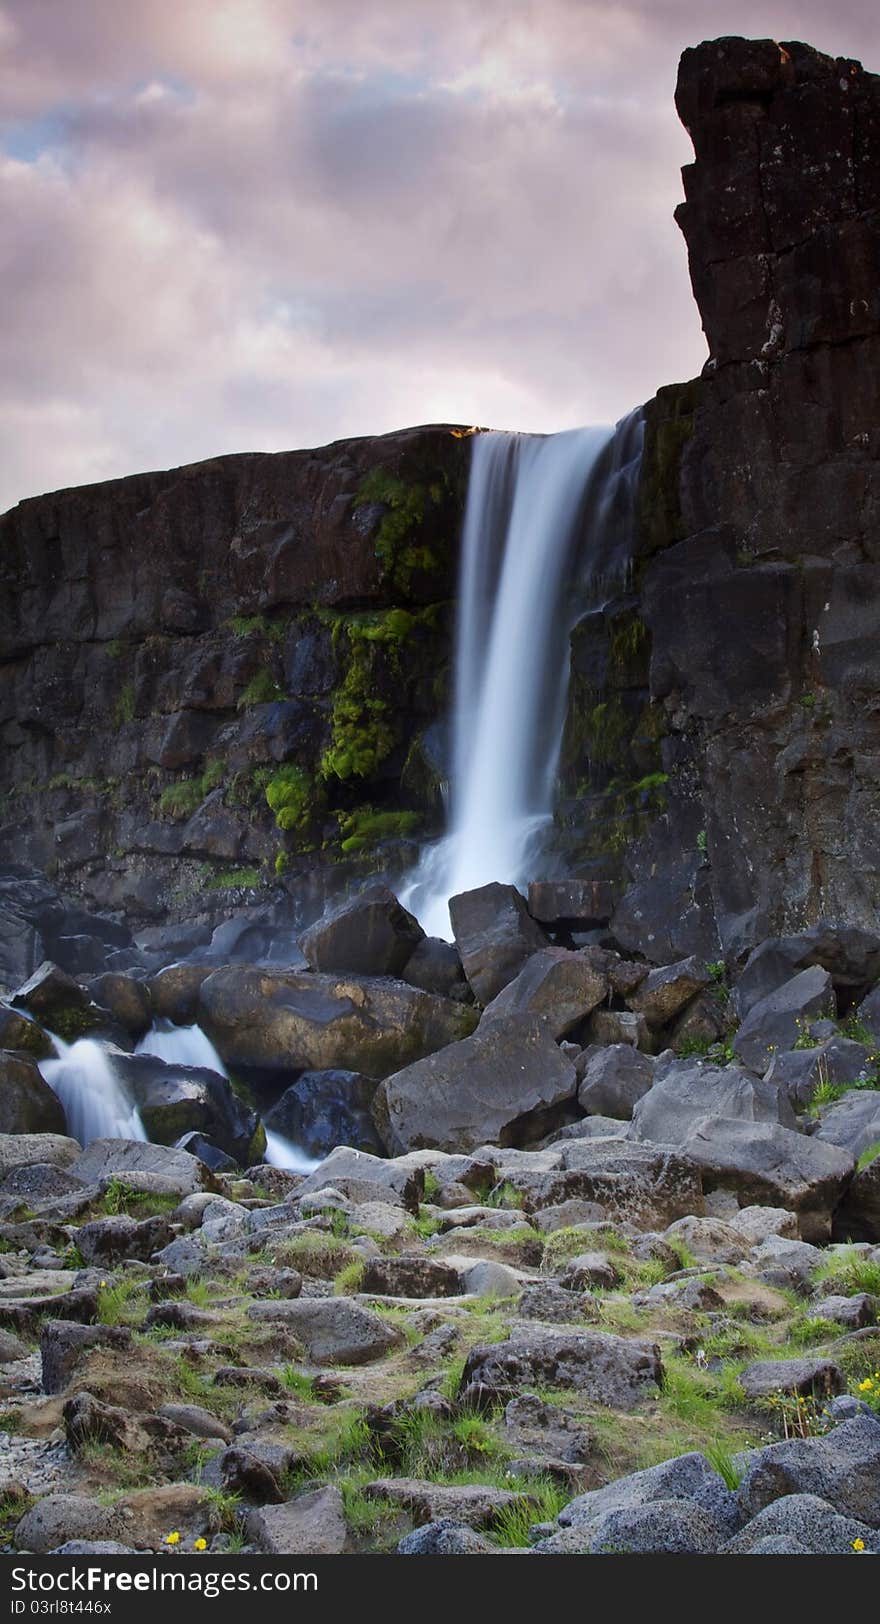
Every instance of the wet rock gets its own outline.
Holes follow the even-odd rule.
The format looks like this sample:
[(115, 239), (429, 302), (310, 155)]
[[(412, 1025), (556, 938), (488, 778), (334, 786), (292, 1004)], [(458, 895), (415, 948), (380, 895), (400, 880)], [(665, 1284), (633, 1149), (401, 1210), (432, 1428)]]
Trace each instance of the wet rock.
[(348, 901), (324, 914), (300, 939), (300, 947), (310, 968), (316, 971), (345, 972), (368, 976), (400, 976), (413, 952), (424, 938), (424, 932), (416, 919), (400, 903), (392, 891), (385, 885), (375, 883)]
[(125, 1055), (115, 1050), (112, 1055), (113, 1070), (122, 1080), (136, 1104), (145, 1130), (154, 1143), (171, 1145), (189, 1131), (200, 1131), (239, 1165), (244, 1166), (260, 1161), (265, 1153), (265, 1136), (257, 1113), (240, 1100), (225, 1077), (209, 1069), (178, 1063), (169, 1063), (149, 1054)]
[(529, 916), (525, 899), (512, 885), (490, 884), (451, 898), (449, 908), (454, 935), (466, 977), (478, 1001), (484, 1005), (490, 1003), (505, 986), (517, 976), (531, 956), (548, 945), (547, 937), (538, 924)]
[(0, 1052), (0, 1131), (4, 1134), (24, 1134), (63, 1133), (66, 1126), (65, 1114), (61, 1103), (41, 1075), (34, 1061), (26, 1056)]
[(0, 1000), (0, 1051), (17, 1051), (38, 1060), (53, 1057), (57, 1052), (51, 1038), (34, 1019)]
[(193, 963), (181, 962), (162, 969), (146, 983), (152, 1009), (156, 1018), (160, 1020), (169, 1020), (177, 1026), (188, 1026), (196, 1023), (200, 988), (209, 975), (215, 973), (218, 967), (216, 963)]
[(454, 1151), (474, 1149), (487, 1142), (509, 1142), (526, 1133), (529, 1121), (573, 1097), (577, 1080), (573, 1065), (561, 1054), (544, 1019), (514, 1014), (502, 1024), (481, 1025), (475, 1034), (388, 1077), (378, 1088), (373, 1104), (374, 1117), (382, 1139), (393, 1154), (427, 1146)]
[(147, 1032), (153, 1020), (153, 1008), (146, 984), (128, 975), (108, 971), (94, 978), (88, 985), (89, 996), (99, 1007), (108, 1011), (114, 1023), (136, 1040)]
[(25, 1010), (51, 1032), (69, 1042), (95, 1029), (101, 1022), (101, 1013), (81, 986), (55, 964), (48, 960), (43, 962), (33, 974), (13, 995), (10, 1001), (13, 1007)]
[(382, 1146), (371, 1115), (370, 1107), (378, 1085), (375, 1080), (357, 1072), (338, 1070), (306, 1072), (289, 1087), (264, 1118), (266, 1126), (302, 1148), (307, 1155), (319, 1157), (328, 1155), (339, 1144), (374, 1153), (381, 1153)]

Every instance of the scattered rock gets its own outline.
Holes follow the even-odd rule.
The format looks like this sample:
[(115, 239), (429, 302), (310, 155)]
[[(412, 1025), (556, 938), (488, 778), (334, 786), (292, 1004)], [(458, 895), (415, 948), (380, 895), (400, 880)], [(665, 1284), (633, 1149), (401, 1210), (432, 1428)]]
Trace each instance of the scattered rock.
[(450, 901), (449, 910), (456, 943), (466, 977), (478, 1001), (484, 1005), (489, 1004), (506, 985), (515, 978), (531, 956), (548, 945), (547, 936), (529, 914), (525, 900), (513, 886), (494, 883), (453, 897)]
[(341, 1494), (337, 1488), (329, 1486), (315, 1490), (308, 1491), (283, 1504), (266, 1506), (250, 1511), (247, 1520), (248, 1536), (260, 1551), (272, 1555), (339, 1555), (349, 1550), (349, 1537)]
[(492, 1345), (474, 1347), (466, 1358), (458, 1395), (463, 1403), (499, 1402), (533, 1386), (573, 1387), (594, 1401), (612, 1408), (630, 1410), (662, 1385), (663, 1370), (658, 1349), (601, 1332), (566, 1332), (537, 1331)]
[(310, 1358), (317, 1364), (360, 1365), (380, 1358), (403, 1343), (402, 1333), (370, 1310), (345, 1298), (304, 1299), (253, 1302), (248, 1307), (248, 1318), (258, 1322), (277, 1324), (304, 1346)]
[(390, 889), (382, 884), (373, 884), (347, 902), (329, 911), (305, 932), (298, 943), (311, 970), (322, 972), (342, 972), (370, 976), (400, 977), (415, 950), (424, 939), (424, 932), (416, 919), (403, 907)]

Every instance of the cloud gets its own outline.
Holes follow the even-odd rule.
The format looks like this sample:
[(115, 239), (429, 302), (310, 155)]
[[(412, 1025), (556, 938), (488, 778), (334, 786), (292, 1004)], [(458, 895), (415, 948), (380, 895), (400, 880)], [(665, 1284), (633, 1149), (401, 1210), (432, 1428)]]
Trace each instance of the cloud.
[(868, 3), (842, 0), (830, 22), (824, 0), (771, 6), (715, 0), (607, 0), (385, 0), (367, 8), (360, 0), (153, 0), (135, 7), (108, 0), (0, 0), (0, 205), (7, 228), (0, 243), (0, 330), (6, 362), (0, 380), (0, 421), (5, 449), (0, 506), (41, 490), (234, 450), (284, 448), (441, 418), (544, 431), (618, 416), (665, 383), (698, 371), (706, 352), (687, 279), (685, 248), (671, 219), (690, 146), (671, 102), (679, 49), (711, 32), (806, 33), (821, 47), (880, 61), (880, 23)]

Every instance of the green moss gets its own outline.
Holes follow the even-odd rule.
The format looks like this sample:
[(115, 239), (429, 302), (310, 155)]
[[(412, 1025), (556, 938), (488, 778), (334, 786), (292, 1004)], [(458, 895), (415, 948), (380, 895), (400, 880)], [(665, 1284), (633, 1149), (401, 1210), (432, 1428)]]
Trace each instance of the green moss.
[(303, 834), (308, 830), (323, 805), (323, 794), (310, 774), (296, 764), (286, 764), (276, 771), (265, 785), (265, 798), (275, 817), (276, 825), (281, 831)]
[(244, 688), (237, 702), (237, 709), (241, 711), (262, 704), (270, 703), (283, 697), (283, 693), (269, 668), (263, 666)]
[(413, 834), (420, 824), (419, 813), (410, 810), (396, 811), (376, 811), (369, 805), (338, 816), (342, 836), (341, 851), (347, 855), (354, 855), (374, 847), (384, 840), (405, 838)]
[(72, 1043), (95, 1030), (100, 1023), (100, 1016), (93, 1011), (75, 1006), (52, 1011), (49, 1024), (53, 1033), (60, 1037), (65, 1043)]
[(282, 621), (270, 621), (266, 616), (259, 614), (249, 616), (232, 616), (225, 623), (236, 637), (244, 638), (257, 635), (268, 637), (274, 642), (278, 642), (283, 638), (285, 627)]
[(133, 685), (130, 681), (123, 686), (118, 697), (114, 711), (114, 724), (118, 728), (134, 719), (135, 710), (134, 689)]
[(177, 820), (189, 819), (202, 804), (208, 795), (224, 781), (226, 770), (225, 763), (218, 758), (208, 762), (204, 772), (198, 777), (183, 779), (165, 788), (159, 798), (159, 811)]
[(414, 575), (436, 570), (441, 562), (421, 535), (429, 510), (442, 506), (450, 491), (445, 473), (430, 483), (407, 483), (383, 468), (375, 468), (366, 476), (354, 500), (355, 507), (376, 504), (386, 509), (376, 536), (375, 553), (380, 562), (383, 579), (405, 596), (411, 592)]
[(331, 716), (331, 740), (321, 759), (320, 774), (325, 780), (334, 777), (344, 783), (352, 778), (373, 779), (398, 742), (397, 690), (404, 677), (401, 648), (419, 629), (437, 618), (434, 607), (418, 616), (400, 608), (334, 620), (333, 643), (346, 671), (333, 696)]
[(206, 890), (251, 889), (258, 887), (262, 882), (261, 870), (255, 866), (244, 866), (214, 871), (209, 865), (203, 865), (200, 874), (200, 882)]

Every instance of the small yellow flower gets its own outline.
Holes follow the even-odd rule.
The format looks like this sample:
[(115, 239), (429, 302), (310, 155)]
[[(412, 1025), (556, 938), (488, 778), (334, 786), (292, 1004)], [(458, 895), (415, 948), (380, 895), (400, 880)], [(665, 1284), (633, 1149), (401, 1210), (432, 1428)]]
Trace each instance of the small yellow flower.
[(172, 1531), (165, 1538), (165, 1543), (170, 1546), (176, 1546), (180, 1541), (180, 1533), (177, 1531)]
[(204, 1551), (207, 1547), (207, 1539), (200, 1537), (194, 1541), (194, 1550), (199, 1551)]
[(859, 1383), (858, 1390), (862, 1392), (870, 1391), (873, 1385), (872, 1378), (868, 1377)]
[(852, 1548), (857, 1554), (865, 1551), (865, 1542), (860, 1538), (856, 1538), (852, 1543)]

